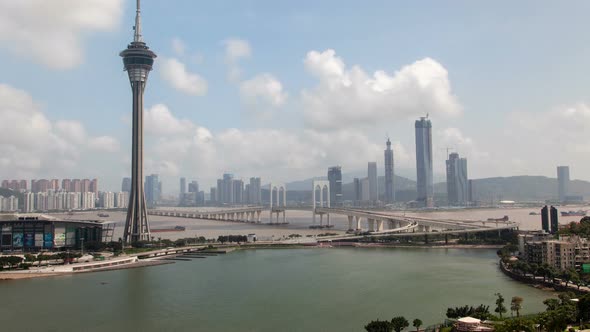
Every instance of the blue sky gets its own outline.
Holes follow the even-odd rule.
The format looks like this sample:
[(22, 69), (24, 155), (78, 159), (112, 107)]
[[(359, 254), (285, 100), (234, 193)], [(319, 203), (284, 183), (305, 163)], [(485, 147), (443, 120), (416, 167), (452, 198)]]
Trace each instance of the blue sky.
[[(162, 174), (166, 192), (175, 193), (179, 176), (198, 180), (206, 188), (226, 170), (239, 177), (262, 176), (263, 182), (296, 180), (324, 174), (329, 166), (341, 164), (345, 173), (365, 170), (367, 161), (383, 161), (384, 136), (388, 133), (394, 143), (396, 167), (401, 175), (412, 176), (414, 164), (413, 120), (429, 112), (434, 126), (435, 172), (444, 173), (445, 147), (450, 147), (468, 158), (471, 178), (528, 174), (554, 176), (557, 164), (570, 165), (573, 178), (590, 179), (585, 166), (590, 160), (584, 131), (590, 124), (588, 81), (590, 51), (587, 41), (589, 3), (582, 1), (559, 2), (391, 1), (218, 1), (212, 2), (143, 0), (142, 7), (144, 41), (159, 55), (146, 89), (146, 172)], [(121, 177), (129, 173), (131, 93), (118, 53), (131, 41), (135, 2), (119, 0), (64, 0), (49, 4), (41, 0), (27, 0), (17, 3), (0, 0), (0, 58), (2, 77), (0, 112), (4, 137), (0, 137), (0, 171), (4, 178), (99, 177), (106, 190), (118, 190)], [(31, 132), (36, 134), (21, 140), (9, 137)]]

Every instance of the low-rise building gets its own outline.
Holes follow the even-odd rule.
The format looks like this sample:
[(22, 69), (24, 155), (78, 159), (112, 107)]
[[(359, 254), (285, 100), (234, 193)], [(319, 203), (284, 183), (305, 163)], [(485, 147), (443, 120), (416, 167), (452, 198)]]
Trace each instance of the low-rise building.
[(570, 268), (581, 269), (583, 263), (590, 263), (590, 245), (587, 239), (576, 236), (562, 236), (557, 239), (548, 239), (537, 241), (525, 242), (524, 258), (530, 264), (536, 264), (541, 265), (546, 264), (559, 270), (564, 270)]

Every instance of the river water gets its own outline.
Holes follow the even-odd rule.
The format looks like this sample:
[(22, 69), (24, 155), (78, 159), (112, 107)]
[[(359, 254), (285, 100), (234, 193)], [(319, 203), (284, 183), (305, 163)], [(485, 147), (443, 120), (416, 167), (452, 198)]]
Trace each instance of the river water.
[(328, 248), (312, 249), (245, 250), (223, 255), (153, 267), (14, 281), (0, 282), (0, 319), (3, 331), (282, 331), (363, 331), (364, 324), (375, 319), (388, 319), (403, 314), (410, 322), (418, 317), (427, 325), (443, 321), (447, 306), (487, 304), (493, 310), (496, 292), (501, 292), (507, 300), (507, 308), (512, 296), (524, 297), (523, 313), (537, 312), (544, 309), (542, 301), (554, 295), (513, 281), (499, 272), (495, 251), (480, 249), (447, 249)]

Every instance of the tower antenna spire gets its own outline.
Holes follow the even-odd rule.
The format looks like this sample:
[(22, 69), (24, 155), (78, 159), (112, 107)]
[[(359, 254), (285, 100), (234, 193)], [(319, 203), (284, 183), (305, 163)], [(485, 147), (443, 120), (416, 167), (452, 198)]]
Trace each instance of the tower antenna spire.
[(140, 0), (136, 0), (136, 14), (134, 30), (134, 42), (143, 42), (143, 40), (141, 30), (141, 17)]

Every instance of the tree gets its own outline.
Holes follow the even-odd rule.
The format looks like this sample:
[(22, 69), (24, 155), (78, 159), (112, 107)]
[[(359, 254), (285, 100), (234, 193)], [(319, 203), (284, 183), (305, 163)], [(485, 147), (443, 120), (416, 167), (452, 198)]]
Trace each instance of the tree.
[(539, 265), (535, 263), (531, 263), (530, 266), (530, 271), (533, 276), (533, 279), (535, 279), (538, 273), (539, 269)]
[(518, 296), (514, 296), (511, 301), (511, 311), (514, 312), (515, 310), (517, 317), (519, 317), (519, 313), (522, 308), (522, 306), (523, 298)]
[(583, 320), (585, 321), (590, 320), (590, 294), (585, 294), (579, 298), (579, 301), (577, 305), (578, 309), (578, 319)]
[(520, 318), (510, 319), (504, 320), (502, 324), (499, 324), (494, 327), (495, 332), (512, 332), (516, 331), (529, 332), (534, 332), (534, 322), (532, 321)]
[(372, 321), (364, 327), (367, 332), (392, 332), (393, 328), (390, 322), (389, 321), (385, 321), (375, 320), (377, 321)]
[(554, 310), (558, 309), (561, 303), (560, 302), (558, 299), (551, 298), (543, 301), (543, 304), (545, 304), (547, 308), (546, 311)]
[(391, 321), (391, 324), (393, 328), (396, 332), (401, 332), (401, 331), (409, 326), (409, 323), (405, 317), (401, 316), (396, 316), (398, 317), (394, 317)]
[(499, 314), (500, 318), (502, 318), (502, 314), (507, 312), (507, 309), (504, 304), (505, 300), (503, 296), (499, 293), (494, 294), (497, 296), (496, 303), (496, 307), (494, 311)]
[(416, 331), (419, 331), (420, 327), (423, 323), (420, 319), (417, 318), (413, 320), (413, 326), (416, 327)]

